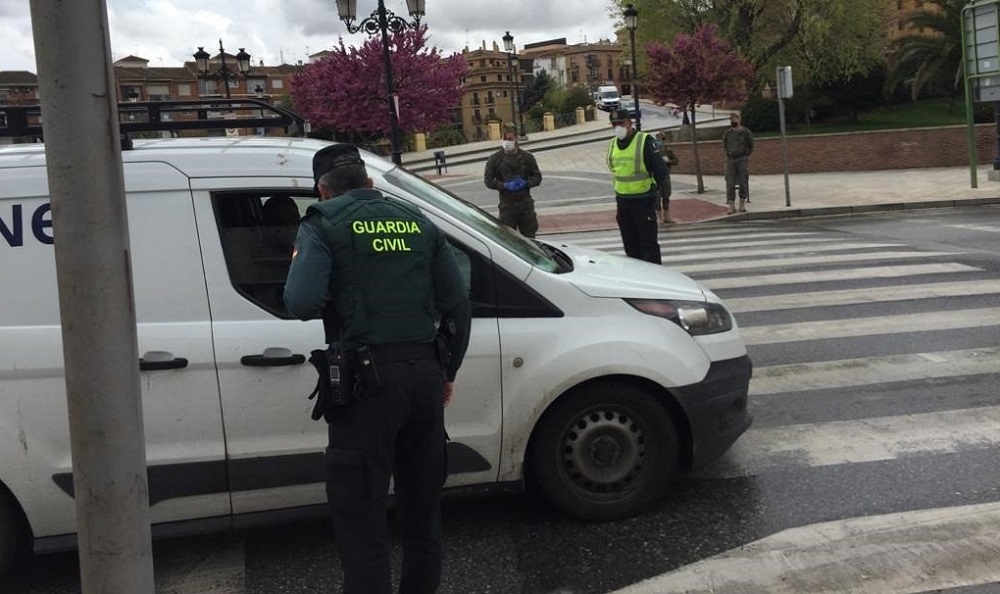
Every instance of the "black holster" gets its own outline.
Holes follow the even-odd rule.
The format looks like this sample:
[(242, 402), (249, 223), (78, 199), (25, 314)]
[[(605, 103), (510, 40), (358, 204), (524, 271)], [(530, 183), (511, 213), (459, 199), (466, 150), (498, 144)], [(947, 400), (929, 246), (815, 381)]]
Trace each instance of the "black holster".
[(343, 351), (338, 344), (334, 342), (327, 349), (311, 351), (309, 361), (316, 369), (318, 374), (317, 385), (308, 398), (316, 400), (311, 416), (314, 421), (323, 418), (329, 423), (338, 410), (351, 405), (354, 401), (356, 393), (356, 376), (353, 358)]

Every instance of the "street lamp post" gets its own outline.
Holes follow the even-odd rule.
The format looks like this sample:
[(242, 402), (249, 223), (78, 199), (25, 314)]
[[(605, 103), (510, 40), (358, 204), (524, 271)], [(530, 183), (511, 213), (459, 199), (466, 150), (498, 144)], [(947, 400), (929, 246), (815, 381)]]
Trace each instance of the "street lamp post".
[(508, 74), (510, 86), (511, 108), (512, 123), (515, 123), (516, 132), (519, 139), (525, 139), (521, 110), (519, 108), (519, 99), (518, 95), (519, 88), (515, 86), (515, 78), (513, 66), (513, 62), (515, 54), (515, 45), (510, 31), (506, 31), (506, 33), (502, 38), (508, 58)]
[(226, 55), (221, 38), (218, 45), (222, 62), (221, 66), (216, 72), (211, 72), (209, 64), (210, 56), (200, 45), (194, 55), (199, 73), (199, 77), (206, 80), (211, 79), (223, 79), (226, 99), (231, 99), (230, 85), (235, 84), (239, 77), (246, 77), (250, 70), (251, 55), (245, 51), (245, 48), (239, 48), (239, 52), (236, 56), (238, 72), (235, 72), (229, 68), (226, 61)]
[(636, 56), (635, 32), (637, 25), (639, 11), (631, 4), (629, 4), (623, 14), (626, 26), (629, 30), (630, 38), (632, 60), (631, 75), (632, 94), (635, 105), (635, 129), (641, 131), (641, 110), (639, 100), (639, 93), (637, 83), (637, 72), (638, 64)]
[(378, 0), (377, 9), (368, 17), (353, 25), (357, 15), (357, 0), (336, 0), (338, 15), (351, 34), (363, 31), (370, 36), (380, 35), (382, 43), (383, 65), (386, 83), (390, 124), (390, 137), (393, 163), (402, 164), (401, 134), (397, 109), (397, 102), (389, 45), (389, 32), (397, 34), (407, 29), (419, 26), (420, 18), (424, 15), (425, 0), (407, 0), (407, 9), (414, 22), (408, 21), (386, 9), (383, 0)]

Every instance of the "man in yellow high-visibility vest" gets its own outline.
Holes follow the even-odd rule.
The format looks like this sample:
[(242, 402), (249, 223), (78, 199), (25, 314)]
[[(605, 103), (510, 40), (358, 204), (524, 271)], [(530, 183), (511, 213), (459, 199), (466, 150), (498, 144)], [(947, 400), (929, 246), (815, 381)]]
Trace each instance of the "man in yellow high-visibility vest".
[(612, 172), (617, 206), (616, 216), (626, 256), (658, 264), (662, 263), (658, 240), (657, 207), (666, 184), (667, 170), (653, 137), (634, 128), (630, 113), (626, 110), (611, 111), (610, 120), (616, 135), (610, 144), (607, 160), (608, 168)]

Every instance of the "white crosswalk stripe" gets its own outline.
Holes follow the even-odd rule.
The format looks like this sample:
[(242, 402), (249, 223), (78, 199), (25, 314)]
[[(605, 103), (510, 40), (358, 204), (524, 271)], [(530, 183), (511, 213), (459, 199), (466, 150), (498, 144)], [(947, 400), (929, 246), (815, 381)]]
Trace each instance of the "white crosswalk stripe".
[[(660, 233), (664, 265), (689, 275), (720, 295), (735, 313), (755, 366), (750, 388), (750, 406), (755, 415), (770, 422), (752, 426), (720, 460), (693, 475), (700, 480), (735, 479), (778, 472), (817, 473), (826, 468), (875, 463), (896, 464), (903, 460), (1000, 452), (1000, 392), (991, 378), (1000, 377), (1000, 278), (961, 252), (922, 250), (896, 242), (859, 241), (853, 236), (821, 231), (776, 231), (770, 226), (723, 226)], [(623, 256), (620, 238), (615, 231), (556, 238)], [(866, 415), (857, 408), (880, 394), (903, 393), (891, 406)], [(676, 585), (670, 574), (634, 591), (651, 592)], [(950, 392), (961, 398), (944, 399), (938, 389), (963, 380), (974, 387)], [(827, 545), (805, 527), (801, 550)], [(970, 583), (984, 583), (991, 578), (984, 570), (962, 576)], [(977, 545), (955, 536), (957, 550), (973, 550)], [(877, 517), (842, 520), (875, 526), (882, 520)], [(992, 225), (963, 225), (964, 230), (996, 231)], [(920, 553), (896, 542), (903, 554), (919, 559)], [(865, 344), (863, 356), (851, 357), (849, 348)], [(718, 562), (699, 569), (702, 574), (726, 563), (723, 555)], [(857, 402), (829, 409), (829, 399)], [(771, 359), (761, 365), (754, 353), (766, 352)], [(806, 423), (798, 420), (802, 414), (820, 419)], [(962, 583), (943, 578), (942, 588)], [(935, 350), (936, 340), (943, 340), (948, 346)], [(858, 555), (845, 548), (845, 559)], [(853, 417), (839, 417), (849, 408)]]

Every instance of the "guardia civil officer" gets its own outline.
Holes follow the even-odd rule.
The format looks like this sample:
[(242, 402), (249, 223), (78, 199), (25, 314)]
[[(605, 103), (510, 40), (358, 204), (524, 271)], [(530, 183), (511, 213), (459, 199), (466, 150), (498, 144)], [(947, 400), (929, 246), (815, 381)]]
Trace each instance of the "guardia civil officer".
[(608, 168), (612, 172), (617, 207), (616, 216), (626, 256), (658, 264), (662, 263), (658, 238), (657, 207), (663, 195), (667, 173), (667, 168), (652, 136), (634, 129), (629, 110), (615, 110), (610, 113), (610, 120), (616, 136), (611, 140), (607, 160)]
[[(335, 315), (339, 320), (339, 342), (346, 360), (353, 361), (358, 380), (341, 386), (354, 400), (327, 415), (329, 446), (326, 451), (327, 493), (343, 573), (345, 594), (388, 594), (392, 588), (386, 537), (388, 486), (393, 476), (403, 539), (403, 563), (399, 591), (403, 593), (433, 593), (439, 584), (442, 564), (440, 494), (446, 475), (443, 409), (453, 396), (453, 383), (467, 348), (470, 325), (470, 302), (457, 265), (443, 233), (412, 206), (375, 191), (357, 147), (340, 143), (319, 150), (314, 157), (313, 170), (321, 201), (309, 207), (301, 222), (283, 296), (289, 313), (304, 320)], [(445, 328), (450, 359), (441, 362), (435, 344), (436, 328)]]

